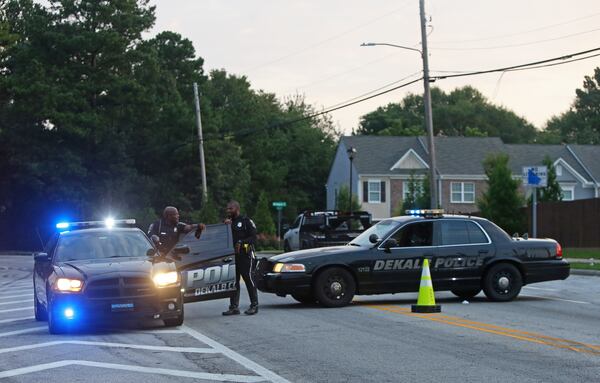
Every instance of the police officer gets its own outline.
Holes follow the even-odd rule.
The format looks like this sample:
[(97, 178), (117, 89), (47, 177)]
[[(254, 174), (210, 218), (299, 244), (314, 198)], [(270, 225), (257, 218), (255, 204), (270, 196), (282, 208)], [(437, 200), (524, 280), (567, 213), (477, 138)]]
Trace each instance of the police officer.
[(222, 313), (224, 315), (236, 315), (240, 314), (239, 306), (240, 290), (240, 275), (243, 279), (248, 291), (251, 303), (249, 309), (244, 312), (248, 315), (255, 315), (258, 311), (258, 305), (257, 290), (252, 279), (252, 273), (256, 265), (256, 260), (253, 247), (256, 241), (256, 226), (250, 218), (240, 215), (240, 204), (236, 201), (232, 200), (228, 204), (226, 209), (227, 215), (226, 223), (231, 225), (233, 241), (235, 252), (236, 274), (236, 293), (230, 300), (230, 305), (228, 310)]
[(153, 239), (160, 253), (165, 255), (174, 248), (178, 241), (180, 233), (186, 234), (194, 230), (196, 230), (195, 234), (196, 238), (200, 238), (201, 233), (206, 227), (203, 223), (197, 224), (186, 224), (179, 221), (179, 211), (174, 207), (168, 206), (164, 209), (162, 218), (151, 224), (148, 230), (148, 236)]

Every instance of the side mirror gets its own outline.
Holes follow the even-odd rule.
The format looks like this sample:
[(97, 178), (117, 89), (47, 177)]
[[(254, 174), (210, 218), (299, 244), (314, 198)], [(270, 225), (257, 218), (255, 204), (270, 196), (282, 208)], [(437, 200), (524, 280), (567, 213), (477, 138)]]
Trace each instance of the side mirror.
[(379, 243), (381, 239), (379, 238), (377, 234), (371, 234), (369, 237), (369, 241), (373, 244)]
[(43, 252), (36, 252), (38, 253), (34, 253), (34, 261), (37, 262), (48, 262), (50, 259), (49, 255), (47, 253)]
[(184, 254), (189, 254), (190, 252), (190, 247), (185, 245), (181, 246), (177, 246), (171, 251), (175, 254), (179, 254), (177, 255)]

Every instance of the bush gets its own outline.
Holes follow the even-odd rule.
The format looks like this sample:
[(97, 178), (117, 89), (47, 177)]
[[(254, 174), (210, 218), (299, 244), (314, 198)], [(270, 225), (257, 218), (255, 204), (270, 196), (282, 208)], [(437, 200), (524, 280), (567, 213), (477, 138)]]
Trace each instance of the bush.
[(280, 244), (276, 235), (272, 234), (261, 233), (257, 235), (256, 248), (257, 251), (268, 250), (275, 250), (279, 249)]

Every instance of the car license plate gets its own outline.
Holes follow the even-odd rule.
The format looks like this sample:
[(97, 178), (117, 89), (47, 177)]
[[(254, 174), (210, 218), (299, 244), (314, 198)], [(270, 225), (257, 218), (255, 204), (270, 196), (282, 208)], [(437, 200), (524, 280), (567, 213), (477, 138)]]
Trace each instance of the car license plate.
[(111, 309), (113, 312), (124, 311), (133, 311), (134, 309), (134, 303), (115, 303), (111, 304)]

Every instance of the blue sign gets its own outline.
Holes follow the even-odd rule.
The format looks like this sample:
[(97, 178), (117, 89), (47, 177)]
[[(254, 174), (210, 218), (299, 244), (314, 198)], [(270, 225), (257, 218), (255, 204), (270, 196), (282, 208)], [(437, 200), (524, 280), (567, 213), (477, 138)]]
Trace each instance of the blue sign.
[(530, 187), (547, 187), (547, 166), (532, 166), (530, 167), (523, 167), (522, 176), (523, 185)]

